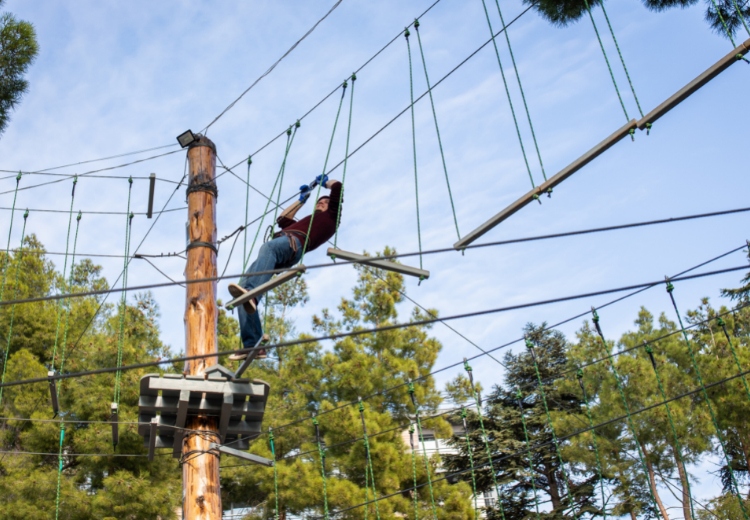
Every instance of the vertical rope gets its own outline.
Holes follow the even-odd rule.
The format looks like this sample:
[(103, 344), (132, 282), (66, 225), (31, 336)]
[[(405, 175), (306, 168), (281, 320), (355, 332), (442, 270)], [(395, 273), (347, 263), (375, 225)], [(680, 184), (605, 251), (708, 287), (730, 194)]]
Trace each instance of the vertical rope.
[(459, 241), (461, 237), (458, 224), (455, 207), (450, 184), (444, 153), (436, 112), (432, 91), (432, 87), (429, 78), (419, 30), (420, 22), (415, 19), (414, 26), (418, 41), (419, 49), (425, 75), (426, 82), (434, 120), (437, 138), (439, 146), (443, 169), (446, 181), (456, 231)]
[(132, 228), (132, 220), (134, 215), (130, 211), (130, 206), (133, 180), (131, 176), (128, 180), (129, 184), (128, 192), (126, 222), (125, 235), (125, 251), (124, 260), (122, 293), (120, 305), (119, 332), (118, 339), (117, 362), (117, 371), (115, 377), (114, 397), (113, 401), (119, 405), (120, 395), (121, 371), (119, 369), (122, 364), (122, 356), (124, 337), (124, 327), (126, 311), (127, 287), (127, 281), (129, 261), (130, 236)]
[(690, 488), (689, 478), (684, 460), (682, 456), (682, 448), (676, 430), (670, 408), (654, 356), (652, 347), (644, 340), (645, 349), (648, 355), (655, 374), (660, 393), (665, 406), (673, 438), (675, 443), (673, 449), (675, 454), (685, 470), (686, 476), (686, 489), (688, 493), (691, 513), (691, 518), (696, 519), (693, 503), (693, 500)]
[[(65, 321), (63, 331), (63, 338), (61, 352), (61, 359), (59, 367), (60, 374), (64, 369), (65, 356), (66, 352), (68, 331), (69, 329), (69, 321), (71, 309), (71, 298), (66, 299)], [(68, 292), (71, 292), (74, 277), (75, 259), (77, 247), (77, 240), (79, 231), (79, 227), (82, 216), (81, 210), (79, 211), (76, 220), (76, 226), (73, 249), (71, 260), (71, 265), (68, 283)], [(62, 381), (57, 387), (57, 392), (59, 397), (62, 385)]]
[(422, 446), (423, 456), (426, 473), (430, 495), (433, 518), (437, 520), (437, 513), (429, 464), (420, 417), (419, 406), (414, 393), (415, 389), (413, 383), (409, 382), (408, 391), (413, 405), (415, 409), (415, 416), (416, 420), (418, 437)]
[(604, 482), (600, 457), (596, 437), (596, 433), (590, 409), (588, 397), (583, 379), (583, 371), (579, 368), (576, 375), (580, 387), (582, 391), (583, 398), (589, 425), (591, 429), (592, 440), (596, 461), (602, 499), (602, 510), (603, 520), (606, 520), (607, 516), (606, 511), (606, 502), (604, 488)]
[[(272, 228), (271, 235), (273, 236), (275, 228), (277, 221), (278, 210), (280, 206), (280, 200), (281, 194), (283, 187), (283, 183), (285, 172), (287, 159), (287, 155), (285, 155), (282, 165), (280, 169), (280, 173), (278, 179), (278, 186), (277, 199), (274, 210), (274, 216), (273, 220), (271, 224)], [(299, 121), (296, 121), (294, 128), (295, 128), (294, 132), (296, 135), (296, 130), (300, 125)], [(291, 126), (287, 131), (287, 135), (289, 136), (291, 130)], [(270, 203), (270, 200), (273, 196), (273, 192), (272, 190), (268, 203)], [(295, 135), (291, 135), (291, 139), (293, 139)], [(291, 147), (291, 141), (289, 145)], [(276, 185), (275, 183), (274, 189)]]
[[(19, 250), (16, 256), (15, 284), (14, 289), (13, 300), (17, 299), (19, 288), (18, 282), (21, 263), (23, 255), (23, 246), (25, 235), (25, 231), (29, 210), (27, 209), (24, 214), (24, 220)], [(16, 304), (14, 303), (11, 307), (11, 312), (5, 352), (3, 354), (3, 364), (2, 375), (0, 378), (0, 384), (5, 383), (5, 377), (7, 364), (11, 345), (12, 333), (14, 321), (14, 317)], [(0, 404), (2, 403), (2, 399), (4, 387), (0, 386)], [(7, 251), (6, 255), (10, 253)]]
[[(415, 129), (414, 101), (413, 72), (411, 50), (409, 38), (411, 32), (405, 27), (404, 34), (407, 45), (409, 68), (410, 92), (410, 105), (412, 137), (413, 160), (414, 170), (417, 228), (419, 253), (419, 261), (420, 269), (423, 269), (421, 230), (419, 203), (418, 173), (417, 164), (416, 138)], [(420, 284), (423, 278), (420, 277)]]
[(357, 78), (356, 74), (352, 72), (351, 81), (350, 102), (348, 120), (347, 134), (343, 167), (341, 195), (340, 201), (337, 214), (336, 225), (334, 239), (334, 249), (337, 245), (338, 229), (340, 222), (341, 211), (344, 198), (344, 192), (347, 167), (349, 155), (350, 137), (352, 122), (353, 100), (355, 82)]
[(725, 31), (733, 47), (736, 48), (737, 46), (733, 37), (732, 33), (729, 29), (723, 16), (722, 15), (720, 10), (715, 0), (711, 0), (712, 5), (713, 5)]
[(274, 462), (273, 466), (274, 478), (274, 486), (275, 508), (274, 519), (277, 520), (279, 519), (279, 507), (278, 484), (278, 475), (277, 462), (275, 448), (273, 431), (269, 427), (269, 442)]
[[(68, 253), (70, 232), (72, 223), (73, 205), (75, 197), (75, 191), (78, 180), (76, 175), (73, 180), (73, 184), (69, 214), (69, 218), (66, 242), (66, 247), (63, 270), (63, 277), (67, 269)], [(55, 370), (57, 347), (58, 347), (61, 313), (60, 307), (61, 301), (59, 298), (56, 302), (56, 324), (55, 339), (51, 363), (53, 372)]]
[[(726, 327), (726, 324), (720, 316), (717, 320), (717, 324), (721, 327), (726, 338), (739, 373), (743, 373), (743, 369), (741, 365), (734, 347), (730, 336)], [(750, 388), (747, 381), (746, 377), (744, 374), (741, 377), (746, 394), (750, 400)]]
[[(599, 43), (615, 89), (627, 122), (630, 120), (629, 116), (616, 81), (612, 68), (595, 22), (588, 0), (584, 0), (586, 8), (590, 17), (597, 39)], [(631, 137), (632, 139), (634, 130), (631, 130)]]
[(746, 31), (750, 36), (750, 29), (740, 8), (736, 1), (737, 0), (732, 0), (732, 2)]
[[(343, 102), (348, 84), (349, 83), (345, 80), (342, 85), (342, 92), (336, 115), (330, 140), (326, 155), (322, 172), (322, 175), (326, 175), (327, 167), (340, 115)], [(314, 210), (311, 215), (310, 221), (306, 235), (305, 242), (302, 250), (302, 254), (299, 262), (302, 263), (309, 243), (309, 237), (313, 225), (315, 214)], [(319, 198), (323, 183), (319, 183), (316, 195), (316, 200)]]
[[(484, 11), (497, 59), (506, 94), (509, 104), (515, 127), (524, 161), (531, 182), (532, 190), (536, 188), (533, 178), (526, 153), (516, 115), (503, 67), (490, 19), (485, 0), (482, 0)], [(534, 194), (534, 198), (538, 201), (538, 194)]]
[[(377, 520), (380, 520), (379, 507), (378, 508), (377, 493), (375, 483), (375, 478), (370, 449), (369, 440), (367, 432), (364, 414), (364, 405), (360, 397), (359, 402), (359, 411), (363, 429), (363, 436), (366, 455), (366, 466), (365, 470), (366, 478), (366, 495), (367, 493), (367, 477), (368, 467), (371, 476), (372, 484), (373, 499), (375, 506), (376, 516)], [(367, 505), (366, 510), (370, 508)]]
[(748, 514), (734, 473), (724, 437), (717, 421), (714, 409), (705, 386), (700, 369), (697, 363), (691, 343), (682, 322), (680, 314), (673, 294), (674, 286), (668, 279), (666, 283), (666, 288), (678, 319), (683, 337), (687, 346), (693, 369), (695, 372), (702, 390), (703, 396), (709, 409), (713, 424), (717, 434), (717, 438), (722, 449), (732, 483), (742, 511), (744, 519), (748, 520)]
[(413, 478), (414, 486), (412, 495), (413, 499), (414, 515), (414, 520), (419, 520), (418, 507), (418, 489), (416, 469), (416, 449), (414, 443), (413, 435), (415, 430), (414, 429), (413, 424), (410, 424), (409, 429), (410, 445), (411, 449), (412, 461), (412, 466)]
[(535, 477), (533, 469), (532, 458), (528, 432), (523, 404), (523, 397), (520, 389), (517, 389), (515, 397), (518, 405), (524, 433), (527, 456), (527, 462), (534, 496), (536, 515), (537, 520), (540, 520), (538, 494), (535, 482)]
[(464, 368), (468, 374), (473, 396), (476, 402), (478, 417), (480, 424), (481, 431), (487, 457), (487, 463), (489, 466), (492, 479), (497, 496), (497, 502), (501, 515), (502, 520), (505, 520), (504, 509), (501, 500), (501, 495), (494, 466), (494, 464), (487, 434), (484, 425), (482, 415), (482, 408), (480, 399), (474, 384), (472, 368), (464, 357)]
[[(612, 361), (608, 347), (599, 322), (600, 320), (596, 309), (592, 308), (592, 319), (601, 342), (603, 352), (610, 369), (614, 376), (617, 388), (627, 416), (627, 424), (637, 448), (640, 463), (644, 474), (648, 476), (648, 471), (645, 460), (632, 418), (629, 405), (625, 396), (620, 375), (615, 365)], [(648, 487), (654, 507), (660, 517), (662, 516), (655, 497), (654, 492), (649, 482)]]
[(276, 191), (276, 187), (285, 169), (286, 162), (297, 130), (300, 126), (300, 122), (296, 121), (293, 132), (291, 126), (287, 131), (287, 139), (284, 156), (278, 173), (270, 194), (267, 200), (265, 208), (249, 251), (245, 258), (243, 266), (243, 274), (251, 257), (264, 222), (265, 216), (269, 213), (268, 209), (272, 201), (273, 195)]
[[(503, 31), (508, 46), (509, 52), (517, 80), (522, 99), (528, 122), (541, 170), (544, 180), (547, 181), (546, 173), (543, 164), (534, 129), (522, 84), (519, 71), (513, 53), (506, 24), (499, 5), (499, 1), (495, 0), (495, 1), (501, 24), (505, 30)], [(548, 188), (547, 192), (549, 197), (552, 192), (552, 188)]]
[(600, 4), (607, 24), (614, 43), (624, 71), (640, 115), (642, 119), (644, 115), (631, 79), (620, 48), (612, 26), (604, 5), (604, 0), (601, 0)]
[(250, 171), (252, 163), (252, 157), (248, 155), (247, 166), (246, 195), (245, 216), (245, 223), (243, 231), (244, 236), (243, 238), (244, 242), (243, 251), (243, 267), (242, 272), (244, 273), (247, 267), (248, 258), (247, 251), (247, 224), (249, 217), (249, 201), (250, 179)]
[(568, 490), (568, 501), (574, 518), (579, 518), (575, 511), (575, 506), (572, 497), (571, 483), (562, 458), (559, 447), (559, 443), (548, 406), (545, 392), (540, 373), (536, 355), (534, 351), (534, 345), (527, 337), (524, 344), (529, 351), (533, 361), (538, 383), (538, 387), (540, 391), (546, 415), (548, 425), (551, 431), (553, 443), (558, 461), (560, 465), (560, 469)]
[(469, 435), (469, 430), (466, 418), (467, 414), (465, 409), (462, 405), (460, 415), (464, 429), (464, 433), (470, 465), (470, 470), (474, 503), (474, 520), (478, 520), (478, 497), (473, 456), (473, 452)]
[(4, 293), (7, 275), (7, 267), (10, 256), (10, 243), (12, 232), (18, 188), (22, 175), (20, 171), (16, 177), (16, 184), (11, 212), (11, 213), (7, 244), (3, 261), (3, 273), (2, 284), (0, 284), (0, 301), (2, 301), (4, 297)]
[(319, 456), (321, 464), (321, 471), (323, 487), (324, 509), (324, 516), (325, 520), (329, 520), (329, 513), (327, 491), (325, 459), (325, 449), (322, 447), (319, 429), (319, 423), (316, 417), (314, 415), (312, 420), (315, 430), (316, 439)]
[(63, 451), (63, 446), (65, 434), (65, 426), (61, 418), (61, 424), (59, 440), (58, 467), (55, 510), (55, 519), (58, 520), (59, 518), (60, 496), (61, 485), (61, 481), (63, 465), (63, 459), (62, 455)]

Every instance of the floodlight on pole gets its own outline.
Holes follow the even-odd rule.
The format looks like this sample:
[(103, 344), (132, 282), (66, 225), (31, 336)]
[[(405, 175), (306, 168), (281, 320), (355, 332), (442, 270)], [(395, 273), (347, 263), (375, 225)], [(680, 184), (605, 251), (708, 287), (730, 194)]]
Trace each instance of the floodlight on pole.
[(182, 148), (186, 148), (195, 141), (196, 141), (196, 137), (191, 130), (188, 130), (178, 136), (177, 139), (179, 143)]

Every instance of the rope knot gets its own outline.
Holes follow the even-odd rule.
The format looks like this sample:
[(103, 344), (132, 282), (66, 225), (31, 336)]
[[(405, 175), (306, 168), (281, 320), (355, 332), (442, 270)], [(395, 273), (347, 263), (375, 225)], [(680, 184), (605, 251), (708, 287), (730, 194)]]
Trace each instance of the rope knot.
[(674, 289), (674, 286), (668, 278), (666, 281), (666, 289), (668, 293), (672, 293)]
[(22, 172), (20, 170), (16, 177), (17, 183), (17, 185), (20, 180), (22, 176)]
[(133, 180), (132, 176), (129, 176), (128, 181), (131, 186), (133, 184)]
[(299, 121), (298, 119), (295, 123), (295, 128), (299, 128), (301, 125), (300, 119)]
[(418, 30), (420, 24), (418, 19), (415, 19), (413, 24), (415, 29)]
[(579, 368), (576, 373), (576, 377), (580, 380), (582, 379), (584, 374), (583, 375), (583, 370)]
[(724, 321), (720, 316), (717, 320), (717, 325), (721, 327), (723, 327), (725, 326), (725, 322)]
[(287, 136), (291, 136), (292, 132), (292, 126), (291, 126), (287, 129), (286, 134)]
[(538, 193), (535, 193), (532, 198), (538, 202), (541, 205), (542, 202), (541, 201)]
[(249, 167), (252, 163), (252, 156), (248, 156), (247, 163)]
[(404, 33), (405, 39), (406, 37), (407, 41), (410, 35), (410, 32), (408, 28), (409, 27), (405, 28)]
[[(77, 221), (80, 221), (82, 217), (82, 212), (79, 210), (78, 214), (76, 218)], [(28, 214), (28, 209), (27, 212)]]
[(598, 323), (600, 319), (597, 310), (594, 308), (592, 308), (592, 313), (593, 317), (592, 319), (594, 323)]
[(650, 131), (652, 127), (652, 123), (648, 122), (646, 125), (647, 136), (650, 135)]
[(629, 130), (629, 134), (631, 138), (631, 141), (634, 141), (635, 132), (635, 128), (632, 128)]
[(27, 208), (23, 216), (24, 220), (26, 220), (29, 215), (29, 211)]
[(525, 338), (525, 345), (527, 349), (533, 352), (533, 348), (534, 346), (532, 342), (527, 338)]
[(351, 76), (351, 81), (353, 82), (357, 80), (357, 78), (356, 73), (353, 72)]

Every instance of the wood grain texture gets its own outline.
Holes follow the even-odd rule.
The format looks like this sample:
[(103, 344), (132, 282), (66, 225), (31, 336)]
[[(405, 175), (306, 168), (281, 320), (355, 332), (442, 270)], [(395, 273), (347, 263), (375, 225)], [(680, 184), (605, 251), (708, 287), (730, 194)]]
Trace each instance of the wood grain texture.
[[(183, 437), (183, 500), (184, 518), (190, 520), (220, 520), (222, 515), (218, 453), (209, 453), (210, 442), (219, 442), (218, 431), (218, 418), (202, 416), (188, 417), (186, 427), (192, 431)], [(187, 292), (185, 313), (186, 351), (187, 356), (209, 354), (218, 352), (217, 326), (218, 322), (218, 309), (216, 303), (216, 282), (187, 284)], [(201, 242), (215, 244), (217, 239), (216, 214), (216, 197), (210, 191), (195, 191), (188, 194), (188, 243)], [(189, 185), (214, 183), (216, 158), (215, 148), (212, 142), (203, 136), (188, 149), (189, 172)], [(187, 252), (187, 262), (185, 274), (187, 280), (217, 277), (216, 254), (212, 248), (201, 246), (190, 248)], [(216, 357), (187, 361), (185, 369), (188, 375), (202, 375), (207, 368), (219, 362)]]

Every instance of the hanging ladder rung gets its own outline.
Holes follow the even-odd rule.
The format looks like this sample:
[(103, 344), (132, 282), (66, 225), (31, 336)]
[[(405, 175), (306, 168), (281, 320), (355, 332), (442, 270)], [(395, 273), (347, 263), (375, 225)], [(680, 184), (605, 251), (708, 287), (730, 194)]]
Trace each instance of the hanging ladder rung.
[(52, 408), (54, 413), (54, 417), (58, 416), (59, 410), (59, 406), (56, 385), (56, 381), (52, 378), (56, 375), (54, 371), (48, 371), (48, 377)]
[(113, 446), (116, 447), (119, 441), (119, 426), (118, 407), (118, 403), (111, 403), (111, 414), (110, 419), (112, 430), (112, 438)]
[(328, 248), (327, 255), (333, 258), (339, 258), (374, 267), (424, 279), (428, 279), (430, 275), (429, 271), (397, 263), (393, 261), (372, 259), (368, 257), (354, 253), (333, 248)]
[(667, 113), (733, 64), (739, 60), (738, 56), (742, 56), (750, 50), (750, 38), (714, 64), (676, 93), (658, 106), (641, 119), (638, 123), (638, 128), (642, 130), (655, 121)]
[(616, 131), (545, 182), (530, 191), (487, 221), (466, 235), (462, 239), (455, 243), (453, 247), (458, 250), (462, 249), (520, 210), (525, 206), (537, 199), (550, 189), (556, 186), (606, 151), (633, 131), (637, 125), (637, 120), (631, 120)]
[(306, 267), (304, 265), (300, 265), (295, 268), (284, 272), (276, 276), (267, 282), (228, 302), (225, 306), (226, 310), (231, 310), (254, 298), (256, 298), (277, 287), (287, 282), (306, 271)]

